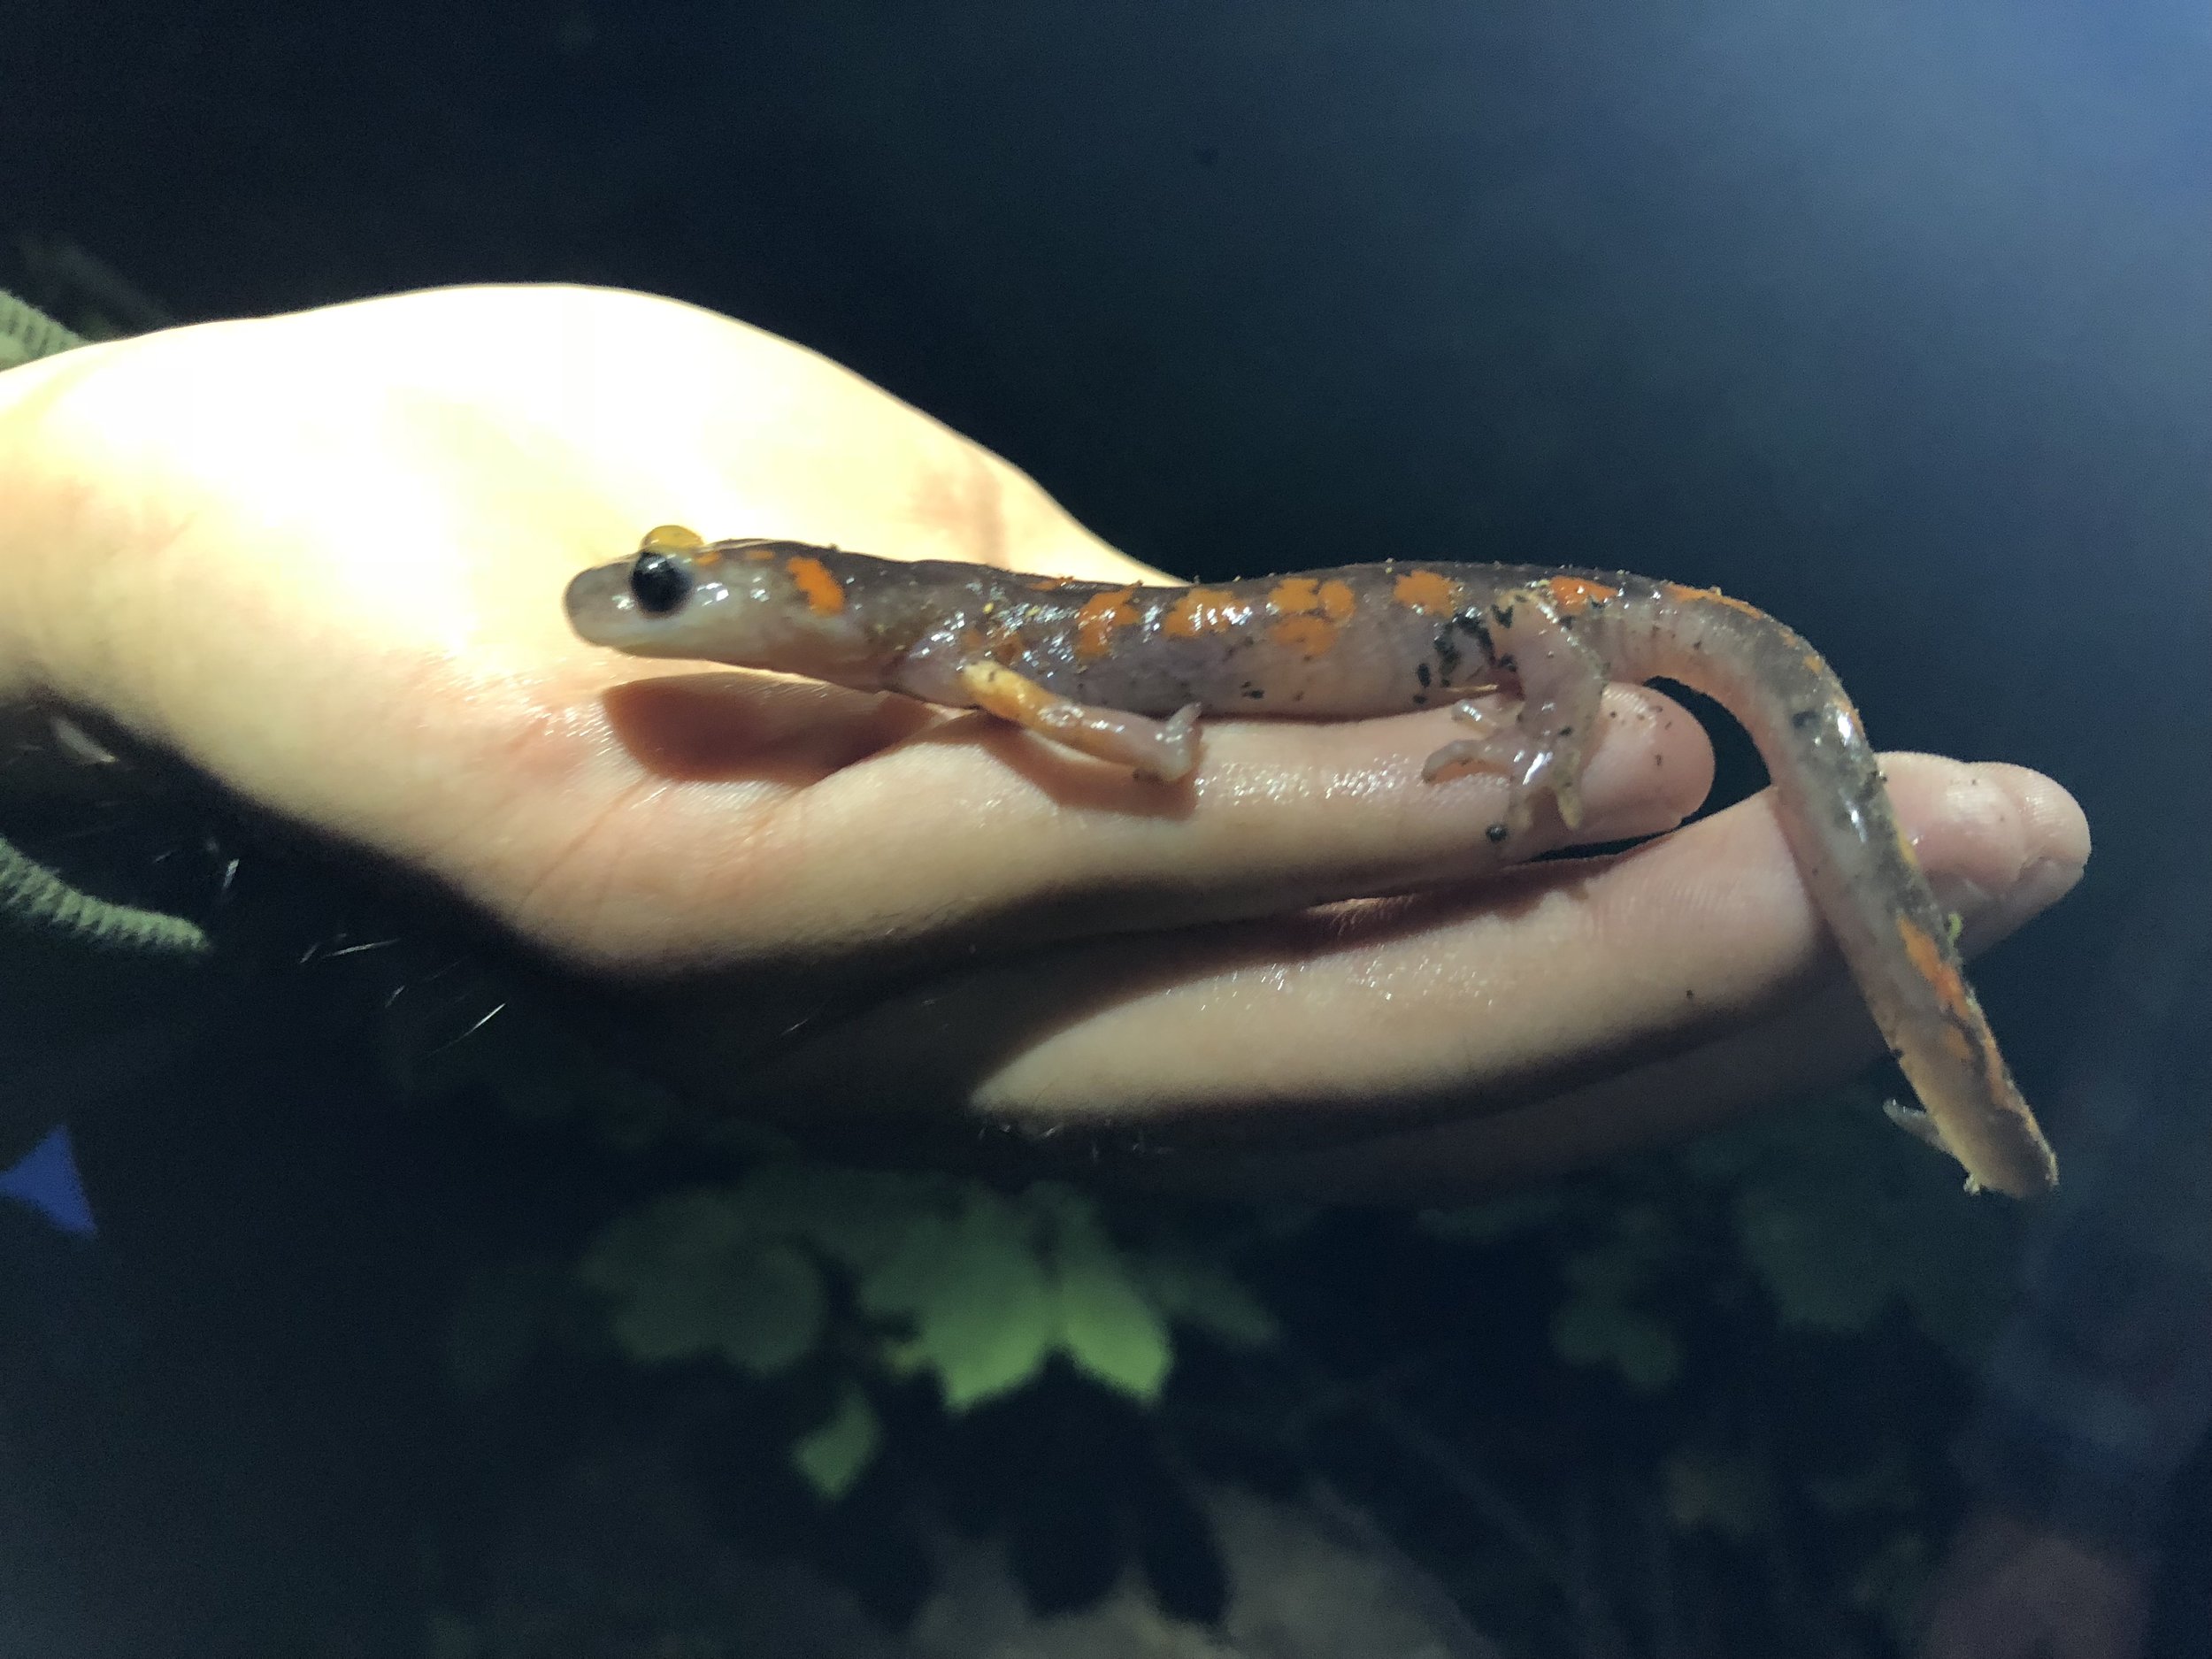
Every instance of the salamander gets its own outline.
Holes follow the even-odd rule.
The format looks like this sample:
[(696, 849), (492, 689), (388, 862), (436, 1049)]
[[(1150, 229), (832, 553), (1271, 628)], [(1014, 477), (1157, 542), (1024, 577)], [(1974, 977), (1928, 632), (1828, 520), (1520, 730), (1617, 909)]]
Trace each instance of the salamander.
[[(1770, 772), (1779, 818), (1800, 873), (1924, 1110), (1892, 1114), (1963, 1164), (1970, 1186), (2030, 1196), (2055, 1185), (2056, 1161), (2011, 1076), (1961, 964), (1951, 919), (1941, 908), (1899, 826), (1858, 713), (1828, 664), (1793, 629), (1724, 594), (1611, 571), (1395, 560), (1209, 585), (1159, 586), (1083, 582), (956, 562), (901, 561), (780, 540), (704, 541), (680, 526), (649, 532), (634, 556), (579, 573), (565, 593), (571, 626), (585, 641), (638, 656), (712, 661), (985, 710), (1064, 748), (1171, 782), (1194, 768), (1202, 715), (1348, 719), (1448, 705), (1466, 730), (1426, 758), (1429, 780), (1475, 767), (1502, 771), (1512, 782), (1509, 807), (1486, 833), (1502, 842), (1526, 830), (1547, 799), (1571, 829), (1580, 818), (1579, 778), (1608, 681), (1671, 678), (1713, 698), (1745, 726)], [(1519, 699), (1505, 714), (1468, 700), (1494, 692)]]

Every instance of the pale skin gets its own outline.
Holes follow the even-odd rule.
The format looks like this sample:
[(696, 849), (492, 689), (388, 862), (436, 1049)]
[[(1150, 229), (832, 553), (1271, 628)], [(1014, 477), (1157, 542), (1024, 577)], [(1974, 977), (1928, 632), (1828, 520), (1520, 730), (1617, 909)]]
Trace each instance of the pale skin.
[[(966, 716), (808, 683), (620, 657), (573, 638), (559, 603), (565, 580), (663, 522), (1101, 580), (1157, 579), (1091, 536), (1015, 469), (822, 357), (726, 319), (649, 296), (572, 288), (485, 288), (400, 296), (292, 317), (214, 325), (100, 347), (0, 375), (0, 705), (73, 707), (188, 764), (243, 799), (438, 881), (552, 960), (602, 986), (654, 985), (649, 1057), (738, 1109), (802, 1116), (859, 1103), (1059, 1132), (1094, 1125), (1233, 1126), (1243, 1150), (1188, 1155), (1166, 1173), (1212, 1185), (1402, 1200), (1475, 1191), (1693, 1129), (1854, 1069), (1877, 1045), (1855, 997), (1826, 981), (1823, 938), (1766, 805), (1756, 799), (1607, 864), (1502, 873), (1484, 831), (1505, 804), (1499, 778), (1423, 781), (1421, 759), (1449, 735), (1445, 712), (1333, 725), (1211, 723), (1193, 779), (1160, 786)], [(1898, 756), (1890, 776), (1902, 823), (1973, 946), (2004, 936), (2071, 887), (2089, 852), (2085, 819), (2058, 785), (2017, 767)], [(1583, 842), (1666, 830), (1700, 803), (1711, 756), (1696, 722), (1656, 693), (1616, 687), (1584, 787)], [(1372, 1133), (1403, 1108), (1444, 1120), (1416, 1132)], [(1555, 821), (1514, 844), (1518, 857), (1568, 839)], [(1317, 902), (1417, 895), (1316, 918)]]

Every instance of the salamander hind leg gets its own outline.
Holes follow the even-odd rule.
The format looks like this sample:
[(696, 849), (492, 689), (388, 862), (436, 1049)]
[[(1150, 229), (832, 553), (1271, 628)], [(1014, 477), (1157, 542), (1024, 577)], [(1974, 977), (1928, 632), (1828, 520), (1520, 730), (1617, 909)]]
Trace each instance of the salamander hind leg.
[(1470, 702), (1455, 705), (1454, 716), (1476, 733), (1440, 748), (1426, 759), (1423, 776), (1432, 781), (1470, 767), (1502, 772), (1514, 785), (1504, 823), (1509, 833), (1520, 833), (1530, 826), (1538, 798), (1549, 794), (1563, 823), (1571, 829), (1582, 819), (1579, 780), (1609, 676), (1603, 660), (1575, 634), (1549, 597), (1533, 589), (1517, 589), (1501, 595), (1483, 613), (1497, 670), (1518, 683), (1522, 700), (1513, 715), (1494, 712)]
[(1189, 773), (1195, 763), (1198, 704), (1187, 705), (1166, 720), (1075, 703), (994, 660), (983, 659), (963, 664), (956, 673), (960, 685), (977, 707), (1065, 748), (1098, 758), (1133, 768), (1141, 776), (1176, 782)]

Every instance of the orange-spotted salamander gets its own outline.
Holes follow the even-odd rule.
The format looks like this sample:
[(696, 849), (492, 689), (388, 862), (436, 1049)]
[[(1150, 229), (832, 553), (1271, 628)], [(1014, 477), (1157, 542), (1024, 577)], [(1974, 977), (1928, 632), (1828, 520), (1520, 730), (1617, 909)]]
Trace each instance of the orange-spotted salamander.
[[(1900, 1118), (1964, 1164), (1970, 1185), (2029, 1196), (2055, 1184), (2055, 1161), (1966, 980), (1947, 917), (1900, 829), (1857, 711), (1826, 663), (1794, 632), (1752, 606), (1718, 594), (1620, 572), (1396, 560), (1204, 586), (1092, 584), (947, 561), (898, 561), (795, 542), (752, 539), (711, 543), (672, 525), (649, 532), (634, 557), (579, 574), (565, 595), (571, 623), (584, 640), (639, 656), (715, 661), (989, 711), (1056, 743), (1164, 780), (1182, 779), (1194, 765), (1200, 715), (1365, 718), (1450, 704), (1469, 731), (1427, 758), (1426, 777), (1473, 766), (1503, 770), (1515, 785), (1496, 841), (1525, 830), (1544, 796), (1571, 828), (1580, 818), (1578, 779), (1606, 683), (1666, 677), (1713, 697), (1745, 726), (1767, 764), (1793, 858), (1878, 1025), (1927, 1110)], [(1463, 700), (1498, 690), (1519, 696), (1517, 712), (1498, 715)]]

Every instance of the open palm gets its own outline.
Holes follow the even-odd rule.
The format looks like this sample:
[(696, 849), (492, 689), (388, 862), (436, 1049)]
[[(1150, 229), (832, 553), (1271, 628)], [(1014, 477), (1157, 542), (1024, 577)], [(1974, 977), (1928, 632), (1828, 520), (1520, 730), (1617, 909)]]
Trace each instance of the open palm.
[[(433, 878), (574, 972), (653, 992), (669, 1064), (740, 1104), (805, 1113), (875, 1099), (1060, 1128), (1086, 1122), (1237, 1122), (1265, 1146), (1281, 1126), (1460, 1110), (1469, 1123), (1378, 1141), (1357, 1156), (1269, 1154), (1242, 1173), (1378, 1194), (1482, 1180), (1679, 1128), (1848, 1065), (1873, 1040), (1847, 994), (1814, 1000), (1822, 938), (1765, 805), (1754, 801), (1622, 859), (1492, 877), (1500, 780), (1420, 780), (1443, 714), (1333, 726), (1239, 721), (1210, 727), (1196, 777), (1171, 788), (1056, 752), (983, 719), (778, 678), (636, 663), (576, 641), (559, 603), (569, 574), (620, 554), (657, 522), (1095, 578), (1149, 574), (1091, 538), (1022, 474), (853, 375), (789, 343), (677, 303), (603, 290), (484, 288), (414, 295), (280, 319), (212, 325), (92, 349), (0, 377), (0, 572), (10, 585), (0, 698), (58, 698), (103, 715), (261, 805)], [(1992, 938), (2062, 894), (2087, 853), (2079, 812), (2054, 784), (2016, 769), (1900, 758), (1893, 786), (1930, 870)], [(1590, 841), (1667, 828), (1702, 797), (1710, 760), (1695, 723), (1656, 695), (1616, 688), (1586, 787)]]

